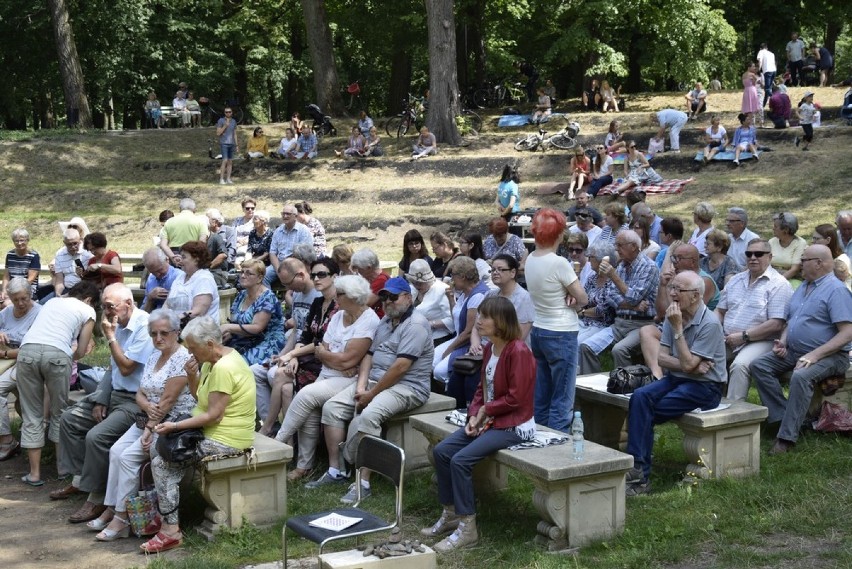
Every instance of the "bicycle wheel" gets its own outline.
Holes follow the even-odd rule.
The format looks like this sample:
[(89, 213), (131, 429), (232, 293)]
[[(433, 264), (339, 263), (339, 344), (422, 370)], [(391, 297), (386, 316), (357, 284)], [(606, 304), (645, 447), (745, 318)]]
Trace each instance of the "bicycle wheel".
[(481, 132), (482, 128), (482, 120), (480, 116), (473, 111), (469, 110), (463, 110), (461, 114), (466, 124), (467, 128), (469, 134), (477, 135)]
[(233, 115), (232, 115), (234, 119), (238, 125), (242, 123), (244, 119), (244, 115), (243, 111), (240, 107), (236, 106), (231, 110), (233, 111)]
[(390, 118), (387, 122), (385, 126), (386, 133), (390, 136), (397, 136), (397, 131), (402, 121), (402, 116), (395, 116)]
[(201, 126), (208, 127), (215, 124), (217, 119), (212, 109), (208, 106), (202, 108), (201, 117)]
[(550, 144), (560, 149), (567, 150), (574, 148), (576, 145), (576, 140), (563, 133), (560, 133), (553, 136), (549, 139)]
[(409, 129), (412, 125), (412, 121), (409, 119), (402, 119), (397, 129), (396, 136), (400, 138), (406, 135)]
[(519, 140), (514, 146), (515, 150), (520, 151), (534, 151), (538, 146), (541, 142), (538, 135), (534, 134), (531, 134), (526, 137)]
[(480, 109), (488, 107), (490, 91), (484, 88), (482, 88), (475, 91), (472, 98), (475, 106)]

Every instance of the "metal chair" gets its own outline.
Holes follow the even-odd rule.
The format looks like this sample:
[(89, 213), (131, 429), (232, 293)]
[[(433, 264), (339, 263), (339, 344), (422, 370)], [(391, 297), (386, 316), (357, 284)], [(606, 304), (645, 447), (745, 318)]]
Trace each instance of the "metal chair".
[[(402, 505), (405, 458), (404, 450), (384, 440), (370, 435), (364, 435), (359, 443), (355, 462), (356, 476), (357, 500), (351, 507), (332, 510), (289, 518), (282, 529), (283, 569), (287, 567), (288, 552), (287, 543), (287, 529), (319, 545), (318, 558), (318, 567), (322, 567), (319, 557), (323, 552), (325, 545), (333, 541), (391, 530), (402, 525)], [(366, 468), (385, 477), (395, 485), (395, 520), (389, 522), (374, 514), (358, 507), (361, 500), (361, 468)], [(340, 531), (331, 531), (311, 526), (310, 522), (333, 513), (349, 517), (363, 518), (360, 522)]]

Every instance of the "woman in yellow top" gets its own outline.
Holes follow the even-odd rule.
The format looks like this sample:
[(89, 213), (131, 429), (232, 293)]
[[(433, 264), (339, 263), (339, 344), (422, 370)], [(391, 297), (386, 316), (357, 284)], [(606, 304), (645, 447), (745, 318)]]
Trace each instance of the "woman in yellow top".
[(252, 137), (248, 140), (247, 147), (246, 159), (249, 160), (253, 158), (262, 158), (269, 155), (269, 150), (267, 137), (264, 134), (262, 127), (255, 127)]
[[(175, 422), (162, 422), (153, 429), (159, 435), (179, 430), (201, 428), (206, 438), (199, 442), (196, 452), (197, 459), (212, 455), (238, 453), (253, 445), (256, 408), (256, 397), (254, 376), (243, 357), (235, 350), (223, 345), (219, 323), (210, 317), (203, 316), (189, 322), (181, 335), (185, 346), (193, 356), (185, 366), (190, 390), (197, 402), (191, 417)], [(182, 536), (178, 521), (179, 484), (187, 469), (193, 467), (193, 462), (169, 463), (157, 454), (152, 446), (152, 472), (159, 500), (159, 508), (163, 518), (161, 530), (156, 536), (140, 546), (144, 553), (155, 553), (174, 548), (181, 544)]]

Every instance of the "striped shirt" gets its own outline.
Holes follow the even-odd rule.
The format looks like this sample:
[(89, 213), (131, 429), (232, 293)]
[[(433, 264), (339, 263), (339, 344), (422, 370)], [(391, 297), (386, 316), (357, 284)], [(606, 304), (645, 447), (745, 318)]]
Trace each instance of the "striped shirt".
[[(607, 304), (616, 310), (617, 317), (626, 317), (635, 316), (652, 317), (656, 316), (655, 303), (660, 277), (656, 264), (645, 255), (639, 254), (636, 259), (629, 264), (625, 261), (620, 262), (616, 269), (616, 273), (627, 286), (627, 291), (624, 295), (615, 286), (612, 292), (606, 299)], [(624, 303), (635, 306), (644, 300), (648, 302), (648, 307), (644, 312), (620, 307)]]
[(793, 291), (791, 285), (783, 276), (770, 266), (754, 282), (750, 283), (750, 272), (746, 270), (734, 275), (722, 291), (718, 309), (725, 312), (723, 326), (725, 335), (736, 334), (772, 319), (785, 319)]

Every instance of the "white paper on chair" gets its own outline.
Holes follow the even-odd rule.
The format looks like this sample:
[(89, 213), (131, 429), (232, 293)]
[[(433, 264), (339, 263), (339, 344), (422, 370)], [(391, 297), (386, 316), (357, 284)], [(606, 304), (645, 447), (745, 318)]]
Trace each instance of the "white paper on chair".
[(724, 410), (732, 406), (728, 403), (720, 403), (718, 406), (711, 409), (703, 410), (699, 408), (692, 411), (692, 413), (707, 413), (719, 411)]
[(315, 520), (309, 523), (309, 525), (322, 529), (333, 531), (341, 531), (361, 521), (364, 518), (359, 518), (343, 516), (336, 513), (332, 513), (324, 517)]

